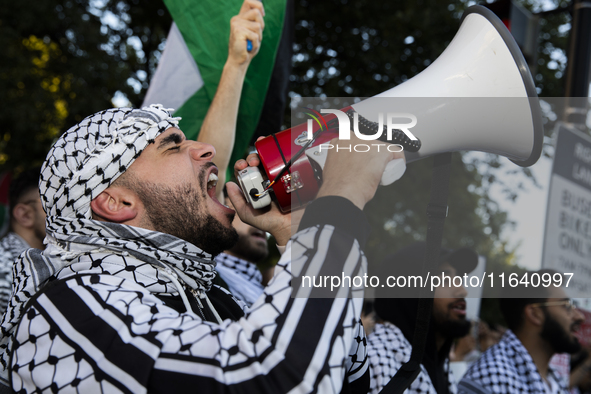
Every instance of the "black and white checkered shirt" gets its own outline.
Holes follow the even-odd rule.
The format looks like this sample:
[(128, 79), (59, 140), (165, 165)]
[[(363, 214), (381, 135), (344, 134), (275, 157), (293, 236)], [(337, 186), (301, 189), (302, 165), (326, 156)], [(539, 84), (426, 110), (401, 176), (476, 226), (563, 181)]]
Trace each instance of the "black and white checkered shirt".
[[(508, 330), (499, 343), (488, 349), (475, 363), (471, 365), (459, 384), (458, 389), (458, 394), (518, 393), (539, 394), (549, 394), (546, 385), (543, 381), (528, 351), (512, 331)], [(548, 378), (557, 382), (558, 392), (562, 394), (567, 394), (568, 390), (565, 384), (552, 369), (548, 370)]]
[(5, 311), (11, 295), (12, 287), (12, 275), (14, 263), (17, 257), (24, 251), (31, 247), (19, 235), (13, 232), (10, 232), (0, 240), (0, 316)]
[[(42, 253), (31, 248), (17, 263), (17, 296), (13, 298), (2, 325), (4, 336), (14, 332), (13, 342), (7, 344), (11, 356), (10, 375), (12, 386), (17, 392), (141, 393), (149, 392), (180, 393), (195, 389), (205, 392), (283, 393), (298, 392), (339, 393), (347, 382), (352, 385), (367, 373), (368, 367), (363, 329), (358, 322), (363, 299), (329, 298), (291, 298), (292, 260), (305, 270), (301, 274), (319, 271), (324, 264), (335, 265), (347, 275), (359, 275), (365, 269), (366, 261), (355, 238), (330, 225), (310, 227), (296, 234), (279, 264), (274, 279), (244, 317), (234, 321), (227, 319), (220, 323), (207, 321), (196, 311), (179, 312), (163, 302), (160, 296), (178, 294), (181, 277), (176, 274), (175, 265), (192, 264), (198, 269), (201, 262), (189, 258), (202, 252), (173, 236), (123, 225), (76, 219), (66, 223), (62, 230), (72, 232), (67, 248), (60, 252), (52, 246)], [(205, 305), (210, 291), (196, 295)], [(47, 284), (48, 275), (58, 277), (57, 285)], [(94, 244), (100, 239), (112, 250)], [(52, 275), (53, 267), (62, 268)]]
[[(382, 390), (401, 367), (406, 362), (411, 358), (412, 347), (399, 328), (388, 322), (376, 324), (373, 332), (368, 337), (368, 354), (370, 362), (371, 384), (370, 382), (370, 394), (377, 394)], [(415, 393), (420, 394), (426, 393), (433, 394), (437, 394), (436, 390), (426, 369), (421, 364), (421, 371), (417, 377), (405, 392), (407, 394)], [(446, 361), (444, 369), (448, 371), (449, 393), (456, 393), (455, 381), (448, 367), (448, 361)]]
[(221, 278), (228, 285), (228, 289), (232, 295), (243, 302), (250, 307), (263, 292), (264, 288), (262, 284), (262, 274), (254, 263), (221, 252), (215, 259), (216, 263), (216, 270)]

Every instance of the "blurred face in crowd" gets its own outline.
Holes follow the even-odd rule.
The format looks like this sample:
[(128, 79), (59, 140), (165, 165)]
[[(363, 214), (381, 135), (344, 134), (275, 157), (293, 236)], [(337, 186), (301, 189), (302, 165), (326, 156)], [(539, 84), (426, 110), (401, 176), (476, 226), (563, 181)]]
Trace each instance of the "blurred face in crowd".
[[(245, 223), (236, 215), (233, 220), (232, 224), (238, 235), (238, 240), (235, 246), (225, 252), (231, 255), (248, 261), (252, 263), (257, 263), (267, 257), (268, 253), (268, 249), (266, 233), (256, 228)], [(232, 204), (226, 198), (227, 205), (232, 208)]]
[(570, 301), (563, 289), (558, 287), (549, 287), (550, 296), (547, 300), (547, 303), (552, 303), (555, 305), (541, 306), (544, 316), (544, 320), (540, 336), (548, 342), (552, 347), (555, 353), (575, 353), (582, 348), (574, 334), (579, 329), (581, 324), (584, 320), (584, 316), (578, 310), (568, 303)]
[(26, 206), (30, 211), (30, 215), (29, 219), (31, 223), (31, 227), (34, 232), (36, 238), (43, 240), (45, 237), (45, 223), (46, 215), (43, 209), (38, 189), (35, 188), (30, 190), (23, 194), (19, 200), (18, 204), (22, 204)]
[[(435, 297), (433, 303), (433, 318), (436, 330), (443, 337), (448, 339), (461, 337), (467, 334), (470, 329), (470, 323), (466, 318), (466, 303), (465, 299), (467, 292), (464, 286), (454, 287), (452, 282), (451, 288), (446, 281), (445, 287), (438, 287), (435, 291)], [(448, 263), (443, 263), (441, 267), (442, 272), (447, 276), (453, 277), (457, 275), (456, 269)]]

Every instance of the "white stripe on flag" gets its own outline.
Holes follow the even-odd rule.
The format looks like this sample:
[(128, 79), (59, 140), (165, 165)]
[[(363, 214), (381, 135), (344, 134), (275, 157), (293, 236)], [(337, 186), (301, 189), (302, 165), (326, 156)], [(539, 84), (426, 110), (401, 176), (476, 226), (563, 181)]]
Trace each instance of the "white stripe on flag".
[(177, 26), (173, 23), (169, 32), (164, 50), (162, 54), (156, 71), (151, 81), (142, 106), (147, 106), (151, 104), (161, 104), (166, 108), (178, 109), (194, 94), (204, 85), (198, 67), (187, 46)]

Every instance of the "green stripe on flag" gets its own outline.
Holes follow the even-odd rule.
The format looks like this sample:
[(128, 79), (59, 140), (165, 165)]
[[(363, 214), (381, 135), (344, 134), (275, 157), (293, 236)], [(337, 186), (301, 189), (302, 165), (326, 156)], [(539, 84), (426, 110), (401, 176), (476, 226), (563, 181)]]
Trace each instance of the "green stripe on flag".
[[(243, 0), (194, 1), (188, 0), (165, 0), (165, 3), (197, 64), (204, 83), (203, 87), (198, 91), (175, 112), (175, 116), (182, 116), (180, 127), (189, 139), (196, 139), (210, 104), (215, 94), (228, 53), (228, 47), (231, 17), (238, 14)], [(286, 4), (286, 0), (265, 0), (265, 26), (261, 48), (249, 66), (242, 92), (238, 115), (235, 144), (230, 163), (231, 169), (234, 162), (243, 156), (258, 123), (269, 84), (282, 31)]]

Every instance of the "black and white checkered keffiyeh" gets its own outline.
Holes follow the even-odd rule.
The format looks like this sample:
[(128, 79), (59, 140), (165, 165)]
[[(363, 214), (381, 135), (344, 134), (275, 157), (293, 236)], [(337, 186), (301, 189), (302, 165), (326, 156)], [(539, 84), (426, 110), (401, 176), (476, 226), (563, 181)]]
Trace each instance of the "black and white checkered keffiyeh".
[[(546, 394), (547, 390), (541, 376), (528, 351), (512, 331), (508, 330), (499, 343), (488, 349), (475, 363), (471, 365), (459, 384), (458, 389), (458, 394), (492, 393), (519, 393)], [(561, 393), (567, 394), (568, 391), (565, 384), (551, 368), (549, 368), (548, 377), (558, 383)]]
[(35, 249), (30, 249), (16, 261), (14, 268), (14, 291), (0, 326), (0, 358), (4, 371), (0, 375), (5, 378), (12, 337), (12, 333), (20, 320), (28, 300), (44, 286), (51, 277), (66, 277), (78, 272), (105, 274), (126, 277), (140, 284), (154, 294), (177, 293), (177, 288), (168, 277), (172, 276), (177, 277), (186, 285), (200, 293), (209, 290), (215, 275), (214, 264), (212, 257), (193, 245), (171, 235), (130, 226), (86, 219), (57, 218), (53, 217), (47, 230), (57, 242), (52, 243), (42, 252)]
[[(396, 373), (410, 358), (412, 351), (412, 346), (399, 328), (389, 322), (385, 322), (376, 324), (373, 332), (367, 337), (371, 379), (370, 388), (370, 394), (378, 394), (389, 382)], [(421, 364), (421, 370), (418, 376), (404, 393), (411, 394), (418, 393), (433, 394), (438, 394), (425, 367)], [(449, 362), (447, 359), (443, 369), (448, 372), (449, 390), (450, 393), (456, 393), (455, 380), (449, 368)]]
[(14, 232), (10, 232), (0, 240), (0, 314), (3, 314), (10, 299), (12, 288), (12, 272), (14, 263), (17, 257), (24, 251), (30, 247), (24, 239)]
[(42, 168), (39, 185), (42, 202), (48, 217), (91, 218), (90, 202), (103, 191), (128, 168), (148, 145), (154, 141), (157, 136), (169, 128), (177, 126), (180, 119), (172, 117), (170, 111), (159, 105), (153, 105), (142, 109), (122, 108), (105, 110), (88, 117), (62, 135), (50, 150)]
[[(99, 222), (91, 219), (90, 202), (124, 172), (156, 137), (170, 127), (176, 127), (180, 118), (173, 118), (169, 111), (158, 105), (137, 110), (129, 108), (109, 109), (88, 117), (62, 135), (51, 149), (42, 168), (40, 180), (40, 190), (42, 203), (47, 214), (46, 225), (46, 239), (47, 247), (44, 252), (30, 251), (14, 264), (13, 294), (0, 326), (0, 361), (5, 369), (10, 351), (11, 333), (20, 320), (26, 302), (53, 276), (67, 275), (77, 271), (95, 270), (104, 273), (128, 273), (154, 293), (166, 293), (177, 292), (175, 287), (170, 288), (170, 281), (158, 275), (163, 272), (178, 277), (188, 286), (198, 292), (208, 291), (215, 274), (212, 257), (195, 246), (173, 236), (130, 226)], [(99, 261), (80, 260), (82, 256), (109, 251), (111, 258)], [(146, 263), (128, 265), (126, 255)], [(141, 265), (152, 265), (154, 267), (143, 269)], [(147, 270), (152, 274), (147, 275), (140, 273)]]
[(220, 276), (228, 286), (228, 290), (237, 298), (245, 303), (246, 305), (251, 306), (263, 292), (264, 288), (262, 284), (262, 275), (255, 264), (231, 255), (223, 253), (215, 257), (216, 265), (216, 270)]

